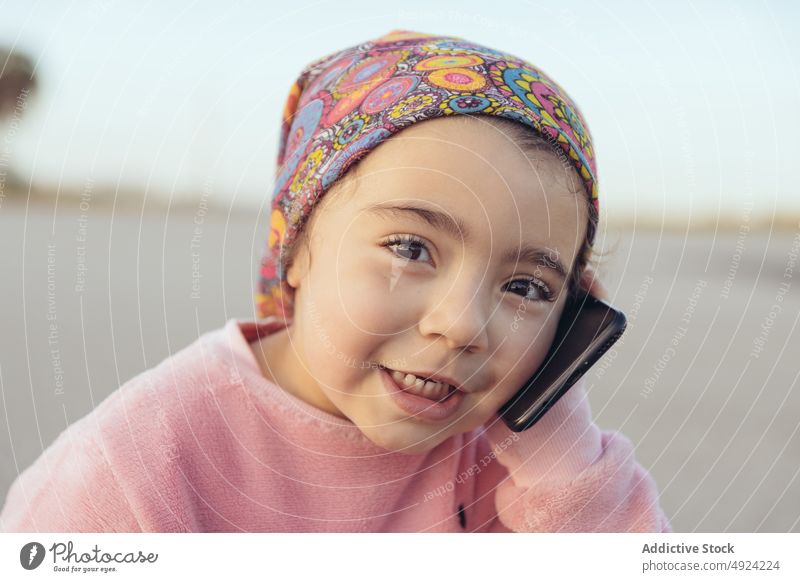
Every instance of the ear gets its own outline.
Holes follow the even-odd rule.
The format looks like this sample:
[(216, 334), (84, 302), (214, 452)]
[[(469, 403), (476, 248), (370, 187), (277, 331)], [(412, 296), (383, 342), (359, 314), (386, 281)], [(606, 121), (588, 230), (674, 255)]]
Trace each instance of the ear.
[(307, 276), (310, 265), (310, 260), (309, 251), (305, 237), (300, 237), (297, 242), (297, 246), (292, 254), (292, 260), (287, 271), (287, 281), (292, 288), (296, 289), (299, 287), (302, 280)]
[(597, 277), (596, 272), (591, 267), (587, 266), (584, 270), (580, 283), (581, 288), (589, 294), (599, 299), (608, 300), (608, 294), (605, 288)]

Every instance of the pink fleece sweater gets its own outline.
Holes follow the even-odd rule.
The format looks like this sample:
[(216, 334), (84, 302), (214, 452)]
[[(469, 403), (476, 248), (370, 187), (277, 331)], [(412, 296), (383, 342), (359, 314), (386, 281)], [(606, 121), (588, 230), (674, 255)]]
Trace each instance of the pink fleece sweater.
[(313, 407), (265, 379), (248, 344), (283, 325), (273, 318), (257, 323), (230, 319), (223, 328), (207, 333), (186, 348), (124, 384), (86, 416), (72, 425), (13, 483), (0, 516), (0, 528), (5, 531), (71, 532), (183, 532), (187, 531), (338, 532), (592, 532), (663, 532), (672, 530), (660, 506), (653, 477), (635, 461), (632, 443), (620, 432), (602, 431), (593, 423), (584, 386), (579, 382), (532, 429), (514, 434), (500, 421), (448, 439), (425, 454), (409, 455), (387, 451), (370, 442), (353, 423)]

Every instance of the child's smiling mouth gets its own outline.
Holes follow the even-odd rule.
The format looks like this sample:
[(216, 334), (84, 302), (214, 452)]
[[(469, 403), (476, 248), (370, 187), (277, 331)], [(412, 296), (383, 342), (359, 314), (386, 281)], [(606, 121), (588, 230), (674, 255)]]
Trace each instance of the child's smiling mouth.
[(437, 421), (450, 417), (459, 407), (466, 393), (447, 384), (426, 382), (416, 376), (397, 371), (381, 366), (380, 374), (388, 391), (398, 407), (407, 413), (420, 418)]
[(412, 374), (387, 369), (392, 377), (399, 385), (403, 386), (405, 391), (427, 398), (434, 401), (440, 401), (446, 398), (456, 390), (452, 385), (437, 381), (427, 380)]

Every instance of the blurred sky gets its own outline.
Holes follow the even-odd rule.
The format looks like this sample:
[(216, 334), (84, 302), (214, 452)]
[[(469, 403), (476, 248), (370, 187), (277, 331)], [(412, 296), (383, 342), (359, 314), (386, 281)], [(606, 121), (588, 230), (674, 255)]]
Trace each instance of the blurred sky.
[(459, 36), (509, 52), (534, 63), (565, 87), (584, 113), (597, 145), (602, 207), (617, 216), (643, 213), (666, 217), (689, 213), (738, 216), (752, 203), (754, 214), (800, 212), (797, 184), (800, 118), (799, 11), (797, 2), (759, 1), (508, 2), (406, 0), (401, 3), (336, 1), (272, 3), (250, 1), (186, 2), (17, 0), (0, 4), (0, 43), (24, 50), (37, 62), (41, 88), (12, 137), (3, 129), (16, 172), (41, 184), (62, 184), (80, 189), (85, 182), (138, 189), (175, 201), (198, 197), (205, 186), (216, 203), (263, 205), (271, 190), (281, 109), (290, 85), (303, 66), (321, 56), (399, 28)]

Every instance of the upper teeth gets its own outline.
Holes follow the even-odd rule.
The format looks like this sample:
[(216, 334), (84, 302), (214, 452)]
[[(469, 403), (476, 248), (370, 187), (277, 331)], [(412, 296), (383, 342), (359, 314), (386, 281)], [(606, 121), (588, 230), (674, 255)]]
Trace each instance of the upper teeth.
[(392, 370), (391, 375), (397, 382), (404, 385), (411, 390), (419, 394), (428, 398), (437, 399), (441, 398), (447, 395), (450, 390), (451, 386), (445, 383), (429, 380), (427, 381), (412, 374), (408, 374)]

